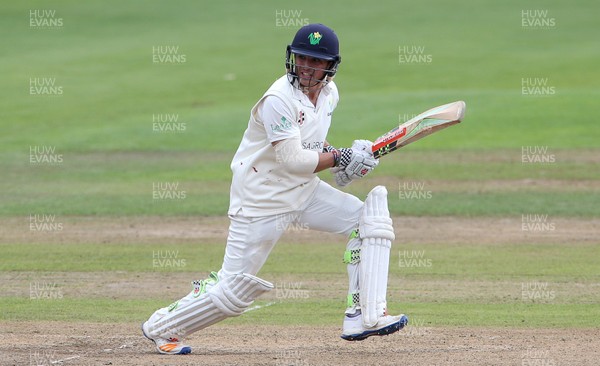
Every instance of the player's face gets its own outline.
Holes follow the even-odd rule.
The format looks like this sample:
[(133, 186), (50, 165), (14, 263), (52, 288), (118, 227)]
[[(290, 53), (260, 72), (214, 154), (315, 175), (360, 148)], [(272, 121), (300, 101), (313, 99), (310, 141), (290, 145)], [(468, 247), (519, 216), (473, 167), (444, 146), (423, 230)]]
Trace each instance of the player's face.
[(295, 58), (296, 68), (296, 72), (299, 78), (300, 84), (305, 87), (311, 87), (316, 85), (318, 81), (322, 80), (325, 76), (325, 71), (322, 69), (328, 69), (329, 61), (313, 57), (302, 55), (296, 55)]

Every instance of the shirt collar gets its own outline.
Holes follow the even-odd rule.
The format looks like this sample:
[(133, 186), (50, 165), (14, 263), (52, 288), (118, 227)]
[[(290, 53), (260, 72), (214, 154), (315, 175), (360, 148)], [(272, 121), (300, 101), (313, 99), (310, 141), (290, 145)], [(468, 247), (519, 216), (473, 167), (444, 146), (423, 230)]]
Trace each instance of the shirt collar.
[[(302, 91), (291, 84), (290, 83), (290, 87), (292, 88), (293, 97), (297, 99), (304, 104), (309, 103), (306, 105), (315, 108), (312, 104), (308, 99), (307, 95), (305, 95)], [(327, 97), (331, 92), (331, 86), (328, 84), (322, 88), (318, 98), (317, 100), (317, 104), (318, 106), (318, 101), (323, 97)]]

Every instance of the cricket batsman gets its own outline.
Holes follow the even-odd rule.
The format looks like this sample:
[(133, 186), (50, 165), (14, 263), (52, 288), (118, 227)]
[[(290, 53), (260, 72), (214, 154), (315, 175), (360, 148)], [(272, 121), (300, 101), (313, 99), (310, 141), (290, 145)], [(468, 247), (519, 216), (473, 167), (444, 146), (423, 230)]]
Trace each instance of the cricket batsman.
[(390, 250), (394, 233), (387, 203), (387, 192), (384, 186), (377, 186), (368, 194), (364, 203), (353, 195), (343, 192), (320, 180), (317, 173), (330, 167), (337, 185), (344, 186), (370, 173), (378, 164), (371, 151), (372, 142), (364, 140), (356, 140), (351, 147), (337, 149), (328, 144), (326, 138), (339, 97), (338, 90), (333, 80), (341, 61), (338, 39), (333, 30), (322, 24), (310, 24), (299, 29), (286, 51), (286, 74), (273, 83), (251, 110), (248, 126), (231, 164), (233, 174), (228, 215), (230, 219), (229, 233), (222, 267), (206, 279), (192, 282), (192, 292), (168, 306), (155, 311), (142, 326), (143, 334), (155, 343), (159, 354), (188, 354), (192, 349), (182, 341), (187, 336), (229, 317), (241, 315), (260, 295), (273, 289), (272, 284), (256, 276), (288, 225), (300, 223), (309, 229), (344, 235), (349, 240), (343, 257), (349, 277), (348, 297), (341, 338), (356, 342), (371, 336), (391, 334), (403, 328), (409, 320), (405, 315), (391, 316), (387, 314), (386, 297)]

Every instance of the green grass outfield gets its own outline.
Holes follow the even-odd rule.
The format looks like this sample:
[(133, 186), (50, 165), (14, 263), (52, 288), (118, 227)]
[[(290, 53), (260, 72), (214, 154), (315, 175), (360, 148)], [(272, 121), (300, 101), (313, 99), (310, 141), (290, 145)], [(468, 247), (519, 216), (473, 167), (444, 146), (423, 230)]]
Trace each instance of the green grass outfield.
[[(421, 244), (404, 249), (423, 253), (423, 266), (412, 265), (400, 249), (393, 251), (390, 261), (390, 309), (403, 311), (420, 320), (415, 323), (421, 326), (467, 325), (480, 326), (587, 327), (600, 327), (600, 295), (593, 290), (598, 280), (596, 259), (600, 254), (600, 246), (591, 244), (565, 246), (560, 244), (518, 244), (498, 246)], [(21, 244), (16, 246), (2, 245), (3, 259), (0, 271), (20, 274), (21, 283), (49, 283), (52, 287), (47, 294), (31, 295), (28, 288), (21, 289), (28, 297), (16, 296), (0, 298), (3, 305), (0, 320), (53, 320), (110, 322), (143, 321), (149, 310), (167, 305), (172, 299), (141, 298), (137, 299), (106, 299), (100, 291), (88, 296), (76, 296), (77, 290), (65, 288), (63, 283), (46, 280), (57, 272), (94, 272), (115, 271), (129, 274), (144, 286), (144, 273), (163, 272), (167, 283), (171, 272), (186, 272), (193, 268), (215, 268), (215, 258), (222, 258), (222, 245), (206, 244), (165, 245), (79, 244)], [(261, 273), (264, 278), (293, 278), (293, 281), (277, 281), (271, 299), (257, 301), (258, 305), (270, 307), (247, 314), (239, 321), (246, 323), (336, 325), (340, 320), (340, 311), (344, 305), (343, 295), (337, 296), (345, 287), (345, 269), (339, 258), (341, 243), (311, 243), (308, 251), (304, 245), (282, 243), (278, 245)], [(153, 267), (152, 252), (176, 250), (178, 258), (186, 259), (185, 267)], [(191, 279), (198, 275), (193, 272), (187, 272)]]
[[(401, 121), (436, 105), (462, 99), (468, 103), (465, 122), (421, 141), (385, 158), (372, 176), (347, 188), (362, 199), (374, 184), (385, 184), (390, 192), (390, 209), (394, 215), (516, 218), (525, 213), (596, 221), (600, 216), (600, 127), (595, 117), (600, 96), (600, 50), (597, 46), (597, 2), (479, 1), (368, 2), (346, 1), (283, 3), (278, 1), (234, 2), (181, 1), (174, 3), (141, 0), (124, 2), (28, 1), (4, 3), (0, 23), (4, 35), (0, 61), (2, 76), (0, 100), (0, 219), (47, 214), (62, 218), (77, 216), (131, 217), (136, 216), (225, 216), (227, 208), (230, 177), (229, 163), (245, 129), (250, 108), (274, 80), (283, 74), (284, 50), (298, 28), (282, 26), (290, 22), (324, 22), (336, 30), (341, 42), (342, 63), (336, 80), (341, 96), (328, 139), (334, 146), (348, 146), (357, 138), (374, 139)], [(470, 300), (459, 295), (424, 301), (418, 295), (392, 299), (392, 308), (402, 309), (431, 325), (599, 327), (599, 298), (563, 287), (565, 283), (592, 289), (600, 280), (592, 259), (598, 257), (599, 239), (592, 242), (536, 245), (516, 243), (504, 246), (455, 245), (449, 248), (433, 242), (425, 247), (434, 256), (432, 269), (404, 270), (391, 265), (394, 283), (418, 283), (427, 280), (468, 284), (481, 277), (491, 289), (504, 281), (514, 281), (516, 298), (498, 298), (494, 291)], [(124, 245), (94, 245), (70, 243), (52, 245), (6, 242), (0, 233), (1, 274), (94, 271), (126, 271), (141, 277), (150, 270), (144, 257), (153, 246), (142, 248), (134, 242)], [(174, 299), (141, 299), (65, 298), (54, 301), (32, 301), (25, 297), (0, 296), (0, 319), (45, 320), (139, 321), (157, 306)], [(284, 324), (321, 315), (314, 324), (338, 324), (340, 299), (310, 297), (306, 300), (281, 303), (234, 321)], [(299, 280), (320, 270), (307, 267), (302, 248), (283, 242), (264, 268), (264, 277), (285, 273)], [(221, 242), (180, 247), (191, 263), (183, 270), (207, 272), (223, 256)], [(534, 279), (565, 290), (548, 303), (527, 302), (518, 297), (520, 284)], [(338, 244), (310, 245), (319, 255), (323, 276), (341, 274)], [(176, 46), (185, 63), (153, 63), (153, 47)], [(153, 200), (153, 184), (176, 183), (185, 200)], [(153, 131), (153, 115), (174, 115), (186, 128), (178, 132)], [(404, 200), (399, 198), (405, 183), (422, 185), (433, 197), (425, 200)], [(47, 20), (61, 20), (61, 26), (39, 29), (31, 26), (31, 11), (55, 11)], [(31, 96), (31, 80), (51, 79), (62, 93)], [(404, 47), (422, 49), (432, 62), (403, 63), (399, 57)], [(523, 95), (523, 80), (545, 81), (547, 88), (535, 95)], [(54, 151), (45, 157), (60, 161), (34, 164), (40, 147)], [(547, 27), (523, 27), (523, 21), (551, 22)], [(328, 171), (321, 178), (331, 181)]]

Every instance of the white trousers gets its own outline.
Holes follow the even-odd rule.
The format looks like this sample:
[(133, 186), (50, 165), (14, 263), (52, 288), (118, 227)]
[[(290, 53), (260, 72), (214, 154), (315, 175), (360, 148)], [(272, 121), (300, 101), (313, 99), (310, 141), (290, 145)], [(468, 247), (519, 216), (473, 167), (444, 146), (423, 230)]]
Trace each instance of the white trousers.
[(228, 239), (222, 267), (218, 274), (220, 278), (236, 274), (245, 273), (256, 275), (265, 263), (271, 251), (287, 228), (292, 227), (342, 234), (348, 237), (352, 231), (358, 227), (359, 218), (362, 212), (363, 202), (354, 196), (336, 189), (321, 180), (313, 195), (300, 210), (271, 216), (259, 217), (247, 217), (238, 214), (230, 217), (230, 223)]
[[(242, 273), (256, 275), (265, 263), (271, 251), (286, 229), (293, 225), (299, 225), (300, 228), (342, 234), (348, 237), (357, 227), (364, 203), (352, 195), (340, 191), (321, 181), (313, 195), (300, 210), (284, 214), (262, 217), (247, 217), (238, 214), (230, 217), (231, 222), (223, 264), (219, 272), (219, 279), (233, 278)], [(151, 316), (146, 325), (151, 335), (166, 338), (174, 335), (183, 336), (210, 325), (227, 317), (228, 314), (223, 314), (221, 308), (217, 311), (211, 298), (205, 294), (197, 300), (192, 292), (184, 298), (172, 304), (177, 309), (171, 312), (171, 307), (160, 308)], [(348, 264), (349, 284), (349, 294), (356, 293), (358, 289), (359, 274), (357, 264)], [(347, 245), (347, 249), (357, 249), (361, 243), (359, 238), (351, 238)], [(190, 313), (197, 314), (190, 318)], [(180, 325), (185, 323), (185, 327)]]

